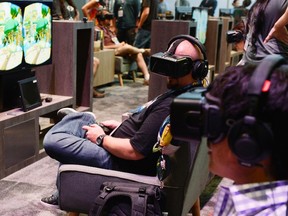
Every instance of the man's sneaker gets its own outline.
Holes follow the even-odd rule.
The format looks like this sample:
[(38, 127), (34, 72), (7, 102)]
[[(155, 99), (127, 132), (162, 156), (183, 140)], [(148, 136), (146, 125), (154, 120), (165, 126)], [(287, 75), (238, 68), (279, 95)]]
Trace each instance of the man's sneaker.
[(57, 116), (61, 119), (65, 117), (65, 116), (71, 113), (75, 113), (79, 112), (72, 108), (63, 108), (59, 110), (58, 109)]
[[(79, 112), (72, 108), (63, 108), (59, 110), (58, 109), (57, 116), (61, 119), (65, 117), (65, 116), (71, 113), (77, 113)], [(93, 112), (85, 111), (87, 112), (83, 112), (88, 114), (96, 120), (96, 117), (94, 113)]]
[(54, 195), (50, 195), (52, 196), (42, 198), (41, 201), (47, 204), (54, 205), (58, 205), (58, 196)]
[(96, 120), (96, 117), (94, 113), (92, 112), (87, 111), (83, 113), (87, 113), (88, 114)]

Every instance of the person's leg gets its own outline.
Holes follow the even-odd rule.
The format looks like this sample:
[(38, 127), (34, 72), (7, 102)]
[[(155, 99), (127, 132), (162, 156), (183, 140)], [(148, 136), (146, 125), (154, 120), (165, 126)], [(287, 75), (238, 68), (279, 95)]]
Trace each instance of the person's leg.
[(133, 46), (139, 48), (150, 48), (151, 34), (151, 32), (147, 30), (141, 29), (139, 29), (135, 37), (135, 40)]
[(83, 112), (85, 113), (72, 113), (64, 117), (61, 121), (51, 128), (45, 136), (43, 142), (44, 148), (46, 152), (50, 157), (55, 159), (61, 163), (66, 164), (77, 164), (112, 169), (113, 165), (112, 157), (109, 152), (90, 141), (85, 138), (86, 131), (82, 129), (82, 126), (87, 125), (93, 124), (97, 121), (91, 116), (93, 115)]
[(118, 56), (122, 56), (135, 55), (139, 53), (144, 53), (145, 51), (145, 49), (139, 49), (136, 47), (132, 46), (128, 44), (124, 44), (126, 45), (120, 47), (115, 50), (115, 55)]
[[(93, 80), (95, 79), (97, 72), (98, 69), (100, 64), (100, 60), (96, 57), (94, 57), (93, 60)], [(105, 97), (104, 91), (103, 93), (98, 91), (99, 90), (94, 89), (92, 85), (93, 91), (93, 97), (97, 98), (101, 98)]]
[(126, 37), (127, 43), (133, 46), (135, 39), (136, 33), (136, 29), (134, 26), (133, 28), (127, 29), (125, 33), (126, 35)]
[(138, 53), (140, 54), (137, 54), (136, 59), (137, 64), (140, 69), (142, 72), (144, 76), (144, 84), (148, 85), (149, 83), (150, 75), (148, 69), (148, 68), (144, 59), (142, 53)]
[[(96, 120), (94, 116), (88, 113), (82, 112), (75, 112), (67, 115), (59, 122), (50, 129), (45, 136), (43, 142), (44, 148), (47, 154), (52, 158), (58, 161), (63, 164), (75, 164), (91, 166), (109, 169), (113, 169), (114, 167), (112, 157), (109, 152), (90, 141), (85, 138), (86, 131), (82, 129), (82, 126), (96, 123)], [(53, 205), (58, 205), (58, 190), (56, 190), (53, 194), (47, 197), (42, 198), (41, 202)], [(56, 185), (58, 187), (59, 180), (57, 174)]]

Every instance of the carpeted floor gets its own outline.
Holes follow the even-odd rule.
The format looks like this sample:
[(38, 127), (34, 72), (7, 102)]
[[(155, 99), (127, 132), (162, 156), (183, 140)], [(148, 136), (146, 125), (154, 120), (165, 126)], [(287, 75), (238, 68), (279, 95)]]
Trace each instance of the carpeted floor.
[[(56, 189), (55, 184), (56, 175), (58, 167), (58, 162), (47, 156), (33, 164), (0, 180), (0, 216), (60, 216), (68, 214), (52, 206), (43, 204), (40, 200), (43, 197), (51, 194)], [(113, 119), (121, 121), (121, 114), (131, 109), (135, 108), (139, 105), (147, 102), (148, 94), (148, 86), (142, 85), (143, 80), (139, 79), (140, 80), (134, 83), (129, 80), (125, 80), (123, 88), (116, 82), (111, 86), (107, 86), (103, 88), (106, 94), (105, 98), (98, 99), (94, 98), (93, 101), (93, 111), (96, 115), (98, 121)], [(211, 215), (216, 198), (212, 198), (201, 211), (201, 215)], [(224, 181), (225, 185), (228, 181)]]

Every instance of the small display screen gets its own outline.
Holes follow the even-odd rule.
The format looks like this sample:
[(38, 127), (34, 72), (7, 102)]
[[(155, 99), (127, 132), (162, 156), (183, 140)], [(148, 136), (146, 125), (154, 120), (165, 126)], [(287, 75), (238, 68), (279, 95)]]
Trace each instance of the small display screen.
[(28, 78), (18, 81), (19, 85), (21, 98), (23, 109), (25, 112), (37, 107), (41, 106), (42, 104), (41, 98), (40, 94), (36, 77), (31, 77), (29, 78)]

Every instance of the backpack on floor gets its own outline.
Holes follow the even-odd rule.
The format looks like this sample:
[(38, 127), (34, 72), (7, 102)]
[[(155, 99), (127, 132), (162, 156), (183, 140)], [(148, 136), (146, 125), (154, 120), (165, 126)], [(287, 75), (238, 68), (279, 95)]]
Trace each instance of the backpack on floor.
[(89, 216), (106, 216), (110, 215), (119, 216), (162, 216), (160, 205), (161, 190), (159, 186), (148, 185), (139, 183), (108, 182), (104, 182), (100, 189), (100, 194), (96, 198), (89, 212)]

